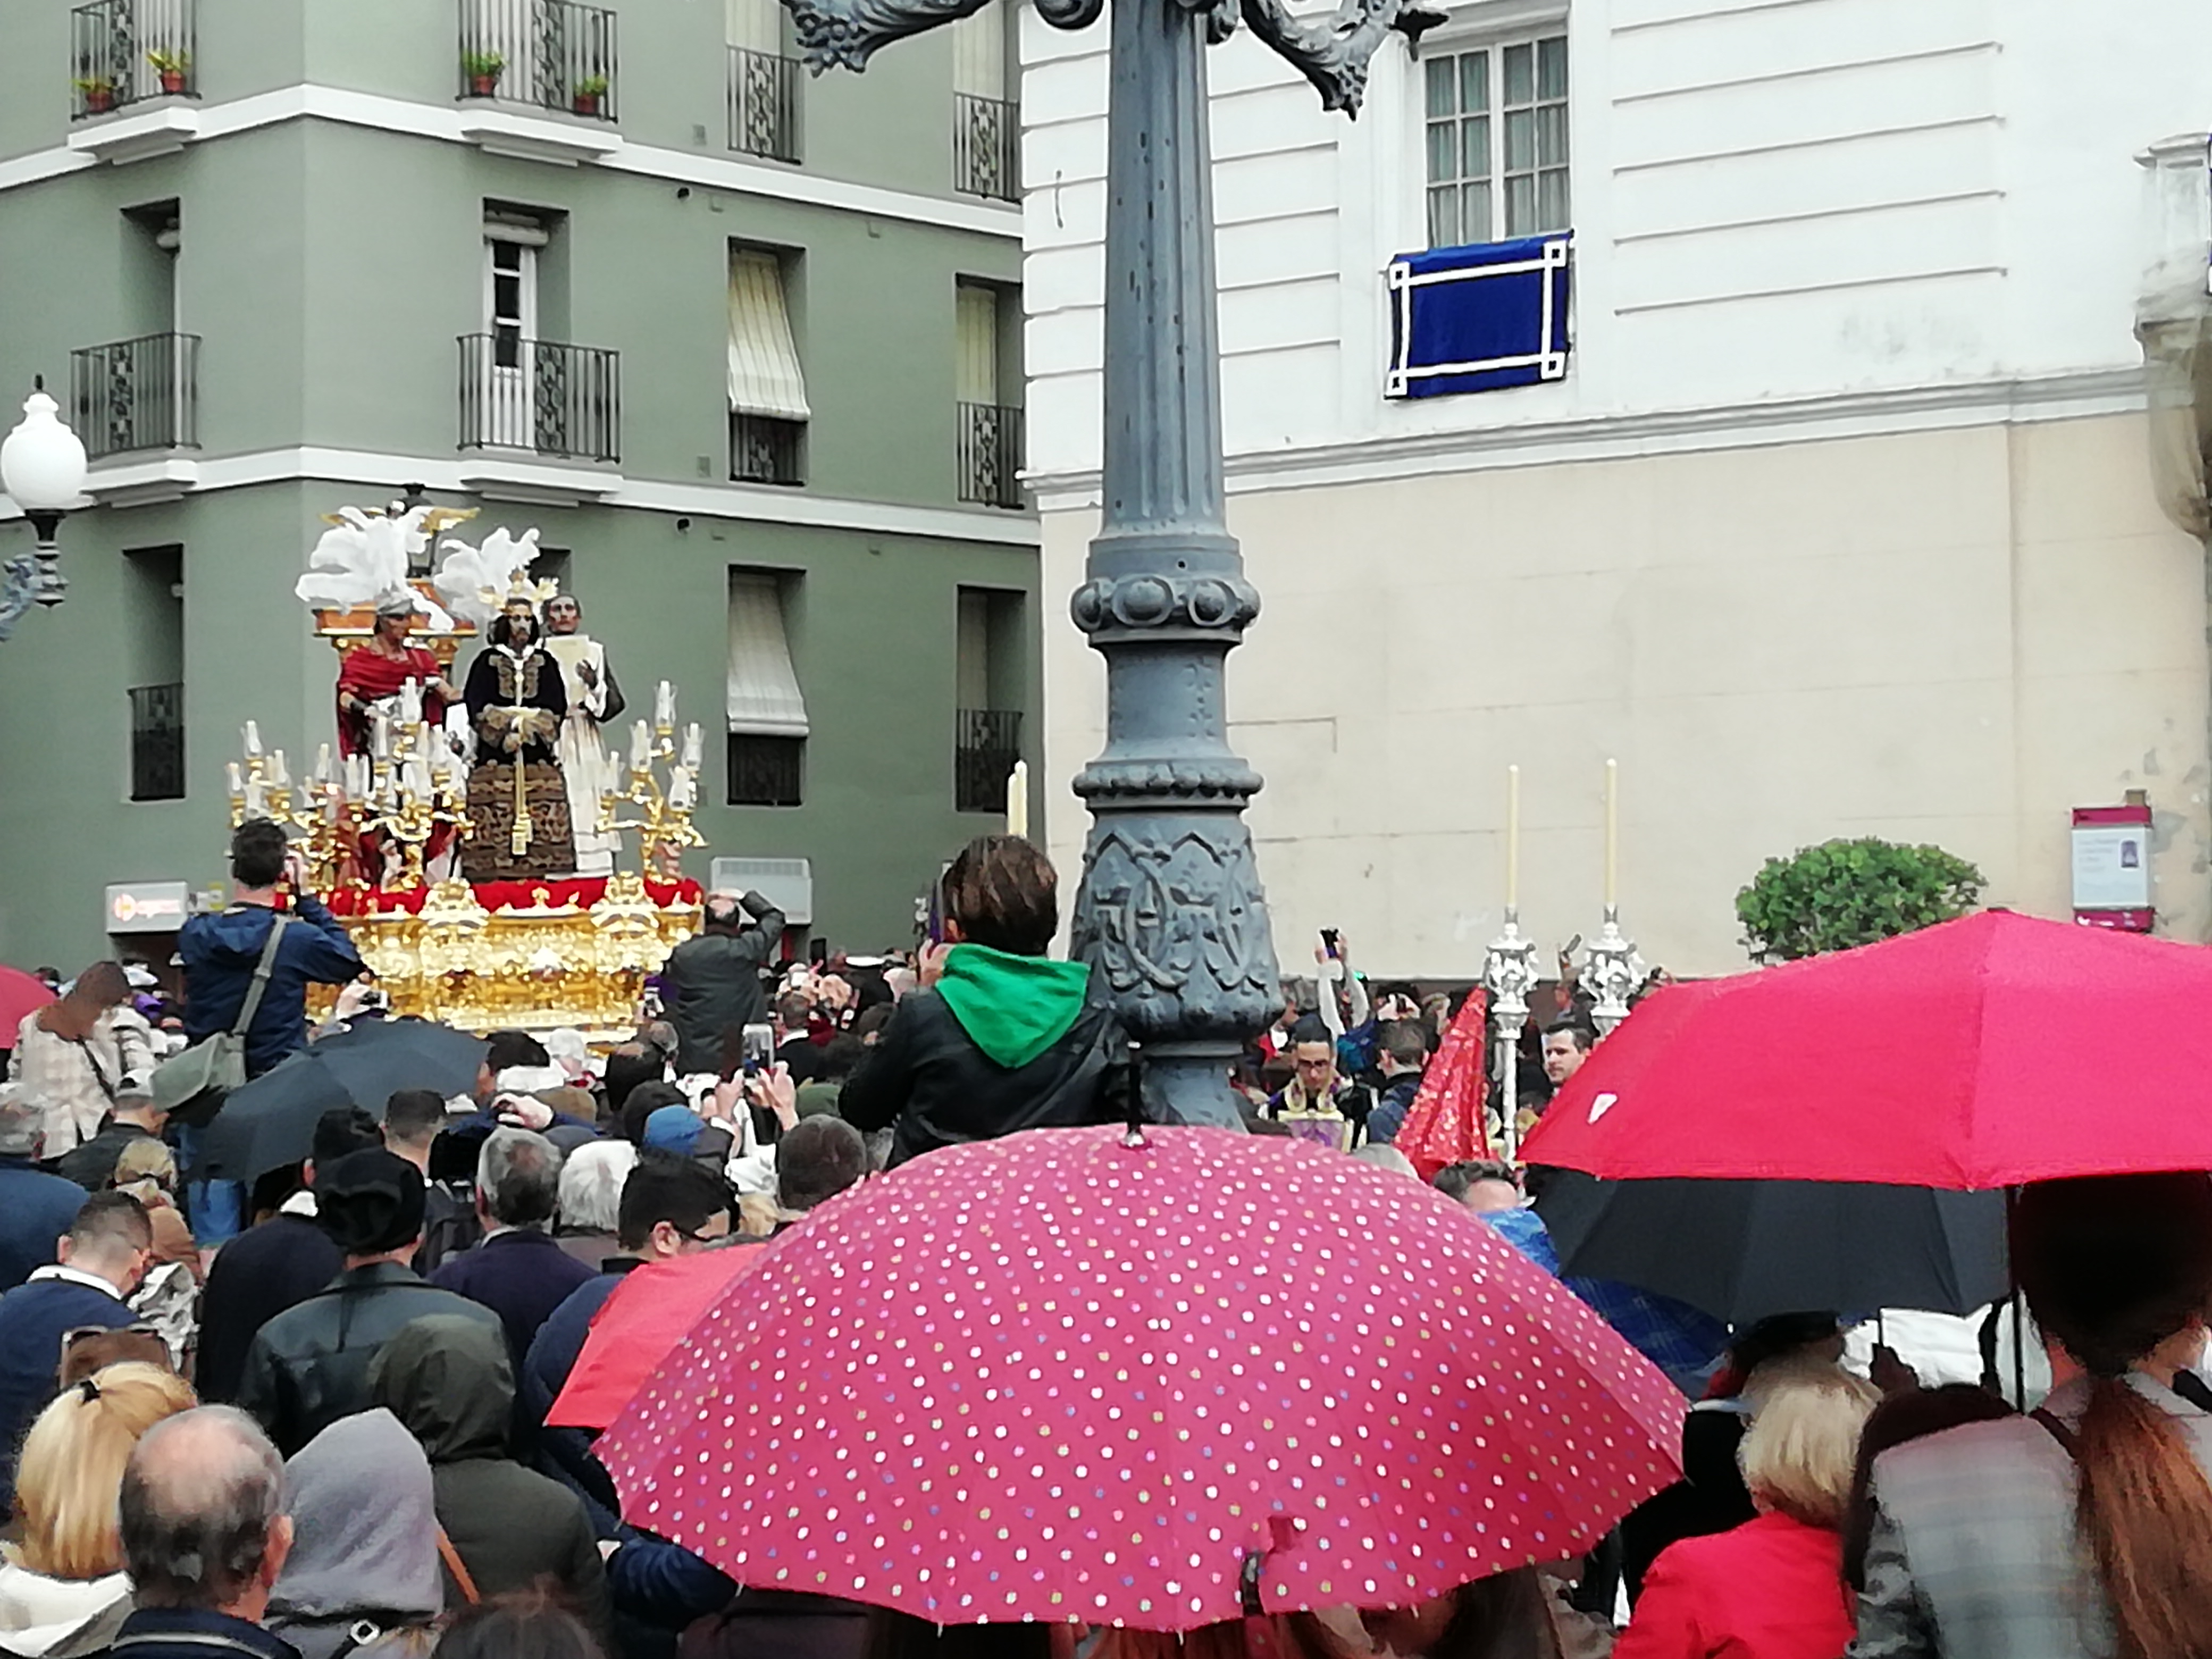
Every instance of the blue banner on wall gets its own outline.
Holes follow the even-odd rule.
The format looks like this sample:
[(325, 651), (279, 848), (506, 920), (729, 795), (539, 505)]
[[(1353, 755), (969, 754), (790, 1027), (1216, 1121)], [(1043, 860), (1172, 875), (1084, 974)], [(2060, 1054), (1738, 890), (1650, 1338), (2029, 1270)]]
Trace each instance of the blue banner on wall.
[(1426, 252), (1395, 258), (1385, 270), (1392, 325), (1392, 352), (1383, 390), (1389, 398), (1421, 398), (1472, 392), (1564, 380), (1568, 362), (1571, 233)]

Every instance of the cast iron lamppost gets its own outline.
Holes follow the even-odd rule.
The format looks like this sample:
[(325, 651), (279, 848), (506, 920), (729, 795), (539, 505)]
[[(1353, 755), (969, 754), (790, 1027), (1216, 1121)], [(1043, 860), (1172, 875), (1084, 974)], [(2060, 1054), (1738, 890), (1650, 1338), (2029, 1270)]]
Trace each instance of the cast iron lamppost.
[[(1413, 40), (1443, 18), (1410, 0), (1341, 0), (1334, 13), (1309, 21), (1291, 18), (1282, 0), (1113, 0), (1110, 31), (1104, 331), (1103, 519), (1072, 615), (1108, 662), (1106, 748), (1074, 781), (1093, 816), (1073, 923), (1073, 949), (1110, 984), (1124, 1021), (1145, 1049), (1146, 1088), (1174, 1121), (1237, 1123), (1227, 1079), (1244, 1042), (1279, 1010), (1279, 982), (1244, 809), (1262, 781), (1226, 744), (1224, 660), (1260, 607), (1225, 522), (1205, 46), (1227, 40), (1241, 20), (1316, 86), (1325, 108), (1356, 113), (1370, 58), (1394, 30)], [(987, 0), (783, 0), (811, 66), (862, 68), (878, 47), (980, 10)], [(1108, 0), (1035, 0), (1048, 25), (1073, 31), (1097, 22)]]
[(62, 603), (67, 586), (58, 568), (57, 532), (61, 518), (82, 491), (88, 460), (82, 442), (58, 417), (58, 404), (44, 391), (42, 376), (24, 406), (24, 418), (0, 443), (0, 488), (21, 508), (35, 532), (34, 553), (9, 558), (0, 569), (0, 641), (4, 641), (32, 603), (50, 607)]

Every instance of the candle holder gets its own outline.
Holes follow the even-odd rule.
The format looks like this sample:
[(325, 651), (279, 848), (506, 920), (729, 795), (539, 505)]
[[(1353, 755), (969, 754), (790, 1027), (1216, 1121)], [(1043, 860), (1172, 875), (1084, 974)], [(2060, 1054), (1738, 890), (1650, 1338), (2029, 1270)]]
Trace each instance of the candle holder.
[[(708, 844), (693, 823), (701, 760), (701, 732), (696, 723), (686, 728), (679, 760), (673, 692), (665, 680), (658, 689), (654, 725), (638, 720), (633, 729), (630, 757), (626, 769), (611, 755), (609, 769), (619, 775), (627, 771), (627, 787), (602, 795), (599, 832), (606, 836), (635, 830), (639, 836), (639, 874), (626, 878), (619, 873), (611, 878), (611, 896), (618, 883), (623, 896), (650, 872), (670, 882), (680, 880), (682, 851)], [(617, 802), (625, 802), (636, 809), (635, 817), (618, 817)], [(659, 769), (666, 767), (666, 783), (663, 784)]]
[(1607, 904), (1600, 932), (1587, 947), (1582, 979), (1593, 994), (1592, 1017), (1601, 1036), (1608, 1035), (1630, 1012), (1628, 999), (1644, 981), (1648, 971), (1632, 941), (1626, 937), (1619, 924), (1618, 906)]
[(1529, 995), (1538, 983), (1535, 941), (1522, 935), (1516, 909), (1509, 908), (1500, 933), (1486, 948), (1483, 975), (1497, 1049), (1499, 1085), (1498, 1092), (1499, 1144), (1509, 1161), (1518, 1156), (1518, 1044), (1530, 1012)]

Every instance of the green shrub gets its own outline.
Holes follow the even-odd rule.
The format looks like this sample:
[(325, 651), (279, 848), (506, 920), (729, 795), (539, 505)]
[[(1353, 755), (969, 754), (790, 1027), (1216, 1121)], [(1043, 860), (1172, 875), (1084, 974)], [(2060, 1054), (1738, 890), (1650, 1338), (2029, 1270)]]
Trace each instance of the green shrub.
[(1736, 913), (1745, 930), (1744, 943), (1756, 961), (1772, 963), (1866, 945), (1958, 917), (1976, 906), (1984, 879), (1976, 866), (1933, 845), (1908, 846), (1867, 837), (1829, 842), (1800, 850), (1787, 859), (1771, 859), (1736, 898)]

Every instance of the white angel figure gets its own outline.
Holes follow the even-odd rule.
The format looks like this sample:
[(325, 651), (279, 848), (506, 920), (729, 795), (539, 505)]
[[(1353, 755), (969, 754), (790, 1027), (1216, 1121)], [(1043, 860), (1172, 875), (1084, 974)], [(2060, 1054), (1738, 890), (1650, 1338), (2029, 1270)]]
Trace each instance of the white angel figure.
[(447, 555), (434, 578), (434, 586), (456, 616), (481, 628), (486, 626), (506, 603), (514, 587), (538, 555), (538, 530), (533, 526), (514, 538), (502, 526), (495, 528), (477, 548), (453, 538), (440, 544)]
[[(295, 595), (311, 607), (341, 610), (374, 606), (390, 599), (414, 596), (408, 584), (409, 559), (428, 545), (422, 522), (432, 508), (420, 507), (399, 517), (374, 515), (351, 506), (338, 509), (339, 522), (324, 532), (310, 554), (309, 568), (295, 583)], [(450, 631), (452, 620), (436, 605), (422, 601), (431, 632)]]

